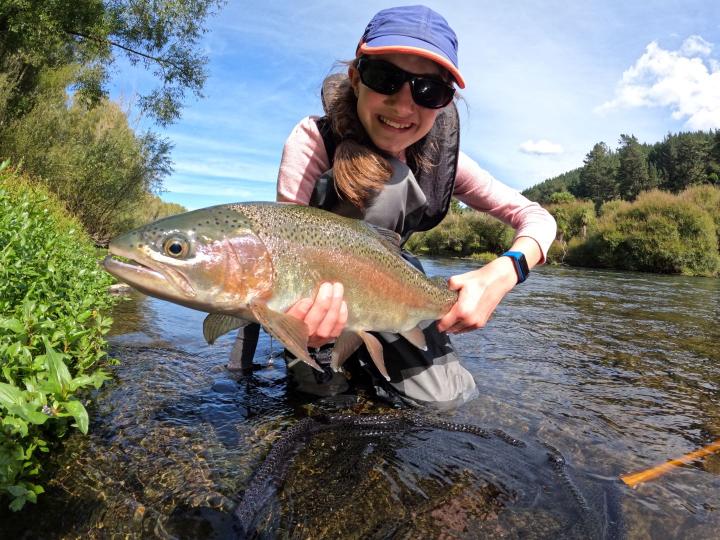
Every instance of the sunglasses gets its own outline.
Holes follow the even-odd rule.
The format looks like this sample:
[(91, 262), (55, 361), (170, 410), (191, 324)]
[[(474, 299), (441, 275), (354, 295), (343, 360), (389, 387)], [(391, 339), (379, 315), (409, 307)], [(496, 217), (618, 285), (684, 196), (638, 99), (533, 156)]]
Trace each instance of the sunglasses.
[(401, 89), (405, 82), (409, 82), (413, 101), (418, 105), (426, 108), (435, 109), (444, 107), (451, 102), (455, 93), (455, 88), (441, 79), (429, 76), (418, 75), (407, 72), (389, 62), (376, 59), (371, 60), (361, 56), (358, 62), (357, 67), (362, 83), (372, 90), (384, 95), (393, 95)]

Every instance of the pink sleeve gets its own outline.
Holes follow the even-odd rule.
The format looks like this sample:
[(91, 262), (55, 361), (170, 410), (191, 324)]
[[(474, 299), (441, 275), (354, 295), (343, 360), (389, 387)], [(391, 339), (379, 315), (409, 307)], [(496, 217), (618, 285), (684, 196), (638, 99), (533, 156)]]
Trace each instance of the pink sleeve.
[(312, 192), (319, 177), (330, 168), (329, 161), (323, 140), (315, 121), (317, 117), (306, 117), (297, 124), (285, 142), (278, 174), (277, 187), (277, 201), (305, 205), (309, 203)]
[(464, 153), (460, 151), (456, 179), (454, 196), (470, 207), (480, 211), (486, 212), (514, 228), (516, 232), (515, 237), (530, 237), (537, 242), (542, 252), (542, 262), (544, 262), (549, 248), (555, 237), (556, 231), (556, 224), (554, 218), (543, 208), (538, 204), (529, 200), (517, 191), (496, 180), (491, 174), (483, 169), (473, 160)]

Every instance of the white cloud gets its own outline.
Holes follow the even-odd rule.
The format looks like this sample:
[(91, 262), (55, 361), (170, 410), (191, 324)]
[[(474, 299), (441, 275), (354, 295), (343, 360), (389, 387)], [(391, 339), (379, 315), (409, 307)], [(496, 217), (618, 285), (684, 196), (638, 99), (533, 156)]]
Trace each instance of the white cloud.
[(678, 51), (671, 51), (661, 48), (656, 42), (652, 42), (646, 47), (646, 51), (630, 68), (625, 71), (616, 89), (616, 97), (597, 108), (598, 113), (620, 108), (649, 107), (668, 107), (672, 112), (672, 117), (678, 120), (686, 120), (685, 124), (688, 129), (703, 130), (720, 128), (720, 63), (711, 57), (706, 60), (700, 56), (707, 56), (711, 53), (713, 45), (699, 36), (694, 35), (686, 39)]
[(562, 145), (543, 139), (537, 141), (531, 140), (526, 141), (520, 145), (519, 150), (524, 153), (530, 154), (541, 155), (559, 154), (563, 153)]
[(696, 55), (707, 56), (712, 52), (713, 44), (703, 39), (701, 36), (693, 35), (686, 39), (681, 48), (680, 51), (683, 56), (691, 57)]

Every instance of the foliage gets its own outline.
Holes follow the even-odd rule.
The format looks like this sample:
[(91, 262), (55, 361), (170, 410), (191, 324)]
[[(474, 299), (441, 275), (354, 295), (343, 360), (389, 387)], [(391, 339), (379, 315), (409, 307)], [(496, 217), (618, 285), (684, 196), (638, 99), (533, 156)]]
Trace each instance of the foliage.
[(160, 82), (160, 86), (140, 98), (141, 108), (163, 125), (174, 121), (179, 115), (182, 99), (188, 90), (199, 96), (206, 77), (205, 66), (207, 59), (200, 53), (198, 42), (205, 30), (203, 24), (224, 1), (222, 0), (56, 0), (4, 0), (0, 5), (0, 73), (16, 66), (16, 90), (9, 102), (14, 114), (21, 115), (32, 108), (39, 73), (46, 67), (55, 68), (71, 64), (83, 65), (74, 82), (80, 95), (90, 103), (97, 103), (107, 95), (108, 74), (118, 54), (126, 56), (132, 64), (139, 63)]
[(165, 217), (181, 213), (186, 212), (186, 208), (179, 204), (165, 202), (156, 195), (146, 194), (140, 204), (130, 209), (129, 212), (118, 217), (118, 227), (121, 232), (133, 229)]
[(718, 240), (718, 249), (720, 252), (720, 185), (717, 187), (705, 184), (689, 188), (680, 194), (680, 198), (693, 204), (705, 210), (713, 219)]
[(642, 193), (634, 203), (625, 202), (615, 203), (609, 208), (604, 208), (596, 231), (584, 245), (578, 244), (568, 254), (568, 262), (585, 266), (594, 266), (652, 272), (715, 276), (720, 270), (720, 257), (716, 227), (709, 213), (686, 198), (655, 190)]
[(108, 377), (99, 367), (106, 358), (104, 334), (109, 330), (111, 320), (102, 314), (112, 301), (106, 291), (111, 278), (100, 269), (94, 254), (94, 247), (77, 220), (68, 216), (61, 204), (46, 190), (10, 172), (6, 161), (0, 175), (0, 493), (9, 495), (11, 509), (18, 510), (28, 501), (34, 502), (43, 489), (37, 479), (41, 471), (41, 454), (50, 452), (72, 426), (87, 433), (89, 420), (83, 399), (88, 388), (98, 388)]
[(602, 203), (617, 198), (619, 194), (619, 186), (616, 177), (616, 172), (619, 165), (617, 155), (602, 142), (596, 144), (586, 157), (584, 161), (584, 166), (580, 173), (580, 182), (577, 188), (577, 195), (584, 198), (589, 198), (595, 202), (596, 208), (600, 207)]
[(448, 214), (441, 224), (429, 231), (414, 234), (406, 244), (407, 249), (413, 252), (432, 255), (446, 255), (466, 257), (479, 252), (490, 252), (499, 254), (508, 249), (512, 243), (513, 233), (512, 228), (485, 214), (473, 211), (465, 212), (452, 212)]
[(633, 200), (638, 196), (640, 192), (649, 190), (657, 185), (657, 176), (651, 173), (646, 154), (643, 150), (636, 137), (622, 134), (620, 139), (619, 160), (619, 168), (617, 172), (617, 180), (620, 197), (625, 200)]
[(125, 114), (116, 104), (103, 100), (94, 107), (88, 108), (76, 100), (69, 100), (64, 90), (76, 71), (73, 65), (53, 70), (44, 70), (38, 84), (38, 91), (43, 97), (23, 116), (12, 121), (5, 130), (0, 131), (0, 154), (22, 163), (25, 171), (39, 178), (62, 200), (69, 211), (77, 216), (98, 244), (103, 244), (126, 227), (124, 216), (145, 202), (148, 192), (159, 188), (163, 178), (170, 170), (168, 155), (170, 144), (149, 132), (138, 137), (129, 126)]
[(720, 129), (712, 132), (684, 132), (668, 135), (660, 142), (651, 145), (639, 143), (633, 135), (621, 134), (617, 151), (613, 151), (603, 143), (597, 143), (587, 155), (583, 166), (545, 181), (524, 191), (524, 195), (543, 204), (551, 203), (553, 194), (566, 191), (579, 198), (589, 198), (595, 201), (597, 207), (615, 198), (634, 200), (641, 192), (656, 188), (677, 193), (691, 186), (705, 184), (720, 185)]
[(547, 180), (523, 191), (522, 194), (528, 198), (541, 204), (546, 204), (550, 202), (553, 194), (559, 192), (568, 192), (574, 195), (577, 191), (576, 187), (579, 183), (581, 168), (577, 168)]
[(548, 263), (563, 263), (568, 249), (568, 242), (574, 238), (585, 239), (590, 231), (596, 227), (596, 218), (594, 204), (589, 201), (570, 199), (566, 196), (556, 197), (560, 202), (550, 205), (546, 208), (556, 220), (557, 228), (557, 234), (556, 239), (547, 256)]

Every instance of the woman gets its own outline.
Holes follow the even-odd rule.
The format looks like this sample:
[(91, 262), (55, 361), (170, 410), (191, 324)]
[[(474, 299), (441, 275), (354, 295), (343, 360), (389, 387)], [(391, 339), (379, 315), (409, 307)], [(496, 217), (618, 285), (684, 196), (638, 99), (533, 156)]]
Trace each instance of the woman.
[[(381, 11), (370, 21), (357, 47), (356, 58), (349, 64), (347, 76), (328, 78), (323, 89), (324, 118), (305, 117), (292, 132), (285, 145), (277, 185), (279, 201), (316, 206), (396, 231), (404, 241), (415, 231), (426, 230), (438, 224), (448, 211), (451, 195), (478, 211), (485, 211), (513, 226), (517, 233), (509, 252), (479, 269), (450, 278), (449, 287), (460, 292), (456, 305), (439, 321), (424, 328), (429, 351), (420, 351), (397, 335), (381, 334), (391, 382), (385, 386), (375, 374), (362, 349), (355, 360), (366, 368), (379, 396), (399, 395), (414, 402), (455, 405), (473, 397), (476, 392), (472, 376), (460, 364), (446, 333), (465, 332), (483, 327), (502, 298), (543, 259), (555, 235), (555, 221), (544, 209), (496, 180), (459, 149), (457, 113), (453, 103), (454, 85), (464, 88), (464, 80), (458, 68), (456, 35), (442, 16), (424, 6), (404, 6)], [(338, 337), (348, 317), (341, 283), (323, 283), (314, 299), (303, 299), (287, 312), (305, 321), (310, 331), (310, 347), (320, 347)], [(301, 390), (322, 395), (342, 391), (346, 380), (337, 374), (319, 375), (301, 362), (292, 367), (291, 376)], [(317, 360), (323, 364), (322, 348)], [(414, 265), (420, 262), (408, 255)]]

